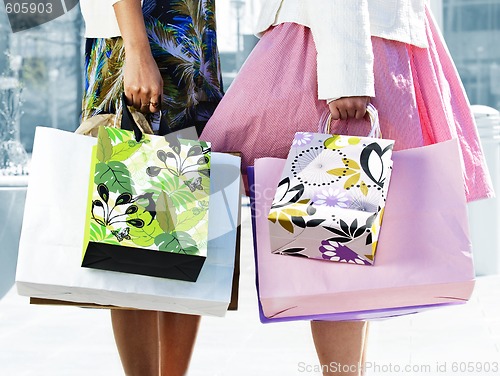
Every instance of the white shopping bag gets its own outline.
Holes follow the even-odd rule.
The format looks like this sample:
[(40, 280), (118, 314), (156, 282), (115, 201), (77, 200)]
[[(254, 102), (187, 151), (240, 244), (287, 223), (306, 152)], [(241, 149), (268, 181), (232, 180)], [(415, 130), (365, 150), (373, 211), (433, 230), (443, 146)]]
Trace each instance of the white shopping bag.
[(208, 255), (197, 282), (190, 282), (84, 268), (80, 266), (82, 253), (92, 147), (97, 141), (93, 138), (50, 128), (37, 127), (35, 137), (30, 175), (20, 242), (16, 279), (17, 290), (20, 295), (38, 298), (90, 303), (103, 305), (204, 315), (224, 316), (230, 301), (234, 266), (236, 234), (239, 216), (240, 174), (240, 158), (232, 155), (217, 153), (212, 153), (210, 217), (217, 220), (209, 220)]

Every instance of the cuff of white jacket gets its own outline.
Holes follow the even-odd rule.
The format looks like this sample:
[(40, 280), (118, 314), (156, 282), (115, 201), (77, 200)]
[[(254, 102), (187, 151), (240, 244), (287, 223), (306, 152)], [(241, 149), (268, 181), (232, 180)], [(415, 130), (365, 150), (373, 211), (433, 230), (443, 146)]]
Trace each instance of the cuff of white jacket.
[(318, 96), (318, 100), (334, 100), (342, 97), (363, 96), (375, 97), (373, 67), (373, 59), (369, 59), (350, 60), (344, 63), (337, 57), (327, 58), (318, 55), (317, 62)]

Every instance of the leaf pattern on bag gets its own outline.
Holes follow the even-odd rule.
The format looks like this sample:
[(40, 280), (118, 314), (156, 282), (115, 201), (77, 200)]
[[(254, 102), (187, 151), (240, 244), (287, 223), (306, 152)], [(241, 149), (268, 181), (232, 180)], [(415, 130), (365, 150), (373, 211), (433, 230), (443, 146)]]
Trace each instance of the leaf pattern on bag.
[(359, 172), (361, 168), (359, 164), (355, 160), (344, 157), (342, 160), (344, 167), (340, 168), (335, 168), (327, 171), (329, 174), (343, 178), (348, 177), (343, 186), (343, 188), (347, 190), (355, 186), (358, 182), (361, 176), (360, 172)]
[(340, 218), (339, 220), (340, 229), (326, 226), (324, 228), (337, 235), (327, 240), (340, 243), (346, 243), (354, 239), (363, 235), (367, 229), (367, 224), (360, 226), (358, 224), (358, 220), (354, 219), (350, 225)]
[(388, 166), (386, 165), (390, 162), (390, 158), (387, 158), (387, 163), (384, 162), (384, 155), (388, 152), (392, 151), (393, 147), (392, 144), (388, 146), (382, 150), (379, 144), (375, 143), (371, 143), (365, 147), (362, 151), (360, 156), (360, 160), (361, 166), (363, 170), (370, 179), (381, 188), (384, 186), (385, 179)]
[(279, 182), (276, 194), (267, 219), (273, 223), (278, 222), (283, 229), (292, 234), (295, 232), (295, 226), (303, 229), (307, 227), (317, 227), (323, 220), (319, 222), (317, 220), (307, 221), (303, 218), (314, 214), (316, 210), (312, 205), (311, 199), (301, 199), (304, 193), (304, 188), (303, 184), (299, 184), (292, 187), (290, 185), (290, 179), (287, 177)]
[(119, 128), (107, 127), (106, 130), (112, 142), (112, 143), (116, 144), (124, 141), (127, 135), (120, 129)]
[(194, 193), (189, 190), (189, 188), (178, 179), (174, 177), (164, 174), (166, 175), (160, 175), (156, 181), (152, 181), (151, 184), (156, 189), (154, 192), (155, 195), (159, 195), (164, 191), (170, 192), (169, 196), (173, 204), (176, 209), (182, 209), (187, 210), (191, 203), (195, 202), (197, 198)]
[(292, 256), (296, 257), (309, 258), (306, 254), (300, 253), (302, 252), (306, 249), (304, 248), (289, 248), (287, 249), (282, 249), (273, 251), (273, 254), (285, 255)]
[[(141, 247), (146, 247), (154, 244), (154, 238), (163, 231), (159, 226), (158, 222), (153, 220), (157, 214), (154, 202), (151, 202), (151, 197), (146, 194), (134, 198), (131, 194), (127, 192), (117, 195), (110, 192), (105, 184), (101, 183), (96, 188), (101, 199), (96, 199), (92, 201), (91, 212), (90, 237), (90, 241), (103, 241), (109, 244), (116, 244), (112, 239), (111, 234), (120, 242), (128, 240)], [(144, 206), (138, 204), (140, 201)]]
[(179, 231), (187, 231), (195, 227), (195, 226), (206, 214), (207, 209), (208, 211), (208, 207), (201, 207), (193, 208), (191, 210), (187, 210), (180, 213), (177, 219), (177, 223), (176, 228)]
[[(316, 227), (326, 220), (317, 218), (309, 220), (303, 218), (313, 215), (316, 209), (311, 205), (312, 203), (308, 200), (302, 200), (283, 209), (279, 208), (271, 211), (268, 216), (268, 220), (274, 223), (278, 222), (282, 228), (293, 234), (295, 231), (295, 226), (304, 229), (308, 227)], [(304, 205), (307, 205), (306, 209), (304, 211)]]
[(359, 180), (361, 175), (358, 173), (356, 173), (347, 180), (344, 184), (344, 189), (348, 190), (349, 189), (353, 187), (357, 184)]
[(361, 139), (360, 137), (353, 136), (335, 135), (330, 136), (332, 137), (327, 138), (324, 142), (324, 146), (328, 149), (334, 150), (343, 148), (350, 145), (356, 145), (360, 143)]
[[(91, 204), (91, 217), (97, 224), (106, 228), (112, 226), (113, 224), (127, 222), (127, 220), (123, 220), (122, 216), (136, 213), (138, 210), (137, 206), (133, 202), (135, 201), (130, 193), (126, 192), (122, 193), (117, 196), (113, 195), (113, 200), (107, 186), (103, 183), (99, 183), (96, 188), (97, 193), (100, 199), (96, 199), (94, 194), (94, 199)], [(141, 227), (145, 224), (137, 220), (132, 220), (129, 224), (135, 227)], [(115, 210), (120, 206), (124, 206), (129, 205), (125, 210), (125, 214), (117, 214)]]
[(368, 236), (366, 241), (366, 245), (372, 244), (372, 253), (374, 256), (378, 242), (378, 239), (380, 234), (380, 230), (382, 223), (385, 207), (380, 209), (378, 213), (374, 215), (370, 218), (371, 226), (371, 231)]
[(178, 177), (186, 176), (190, 173), (203, 171), (208, 173), (210, 160), (207, 154), (211, 151), (203, 141), (190, 146), (183, 156), (183, 149), (181, 145), (181, 142), (177, 137), (167, 136), (166, 138), (169, 142), (169, 149), (171, 150), (166, 151), (162, 149), (157, 151), (156, 157), (162, 166), (148, 166), (146, 172), (152, 177), (157, 177), (163, 169), (171, 174)]
[(306, 221), (305, 221), (303, 217), (299, 216), (291, 216), (290, 218), (292, 223), (296, 226), (303, 229), (307, 227)]
[(357, 171), (346, 168), (337, 168), (329, 170), (328, 169), (327, 173), (337, 176), (347, 176), (352, 175), (357, 173), (355, 172)]
[(159, 251), (162, 251), (174, 253), (180, 253), (190, 255), (195, 255), (199, 253), (199, 250), (194, 240), (188, 233), (184, 232), (173, 232), (171, 233), (163, 233), (159, 235), (155, 238), (155, 243), (158, 247)]
[(282, 228), (283, 228), (287, 231), (293, 234), (294, 232), (294, 228), (291, 217), (280, 211), (275, 211), (271, 213), (270, 213), (268, 217), (269, 220), (274, 223), (278, 222)]
[(364, 181), (363, 180), (360, 184), (360, 190), (364, 196), (367, 196), (369, 192), (369, 191), (368, 187)]
[(109, 136), (104, 127), (100, 127), (98, 131), (98, 137), (96, 157), (99, 162), (105, 163), (110, 160), (111, 156), (113, 152), (113, 148), (111, 140)]
[[(210, 189), (210, 157), (208, 143), (191, 140), (180, 140), (175, 136), (159, 137), (146, 135), (137, 143), (132, 132), (100, 126), (98, 136), (103, 140), (100, 145), (99, 160), (94, 159), (95, 170), (91, 214), (90, 238), (97, 241), (130, 247), (147, 248), (154, 250), (170, 251), (180, 252), (193, 255), (206, 253), (208, 224), (207, 220), (208, 200)], [(147, 163), (151, 163), (151, 155), (155, 156), (158, 161), (170, 163), (169, 169), (156, 166), (150, 166), (155, 173), (146, 174)], [(170, 143), (165, 146), (165, 138)]]
[(110, 233), (106, 231), (106, 227), (99, 224), (95, 222), (91, 222), (90, 225), (89, 237), (89, 241), (96, 242), (100, 242), (104, 241), (108, 244), (113, 244), (118, 245), (119, 243), (115, 238), (112, 233)]
[[(290, 179), (287, 177), (279, 182), (275, 197), (272, 204), (271, 209), (275, 209), (299, 202), (299, 201), (304, 193), (304, 188), (303, 184), (299, 184), (292, 187), (290, 185)], [(303, 201), (301, 203), (308, 203), (309, 201), (307, 198), (307, 202)]]
[[(146, 224), (141, 227), (137, 227), (131, 226), (129, 232), (131, 239), (133, 243), (140, 247), (148, 247), (155, 244), (155, 238), (164, 232), (159, 225), (157, 221), (147, 222), (149, 219), (149, 212), (143, 211), (133, 214), (127, 222), (128, 223), (132, 220), (138, 220), (142, 221)], [(136, 219), (131, 217), (136, 216)]]
[(119, 143), (114, 146), (112, 152), (111, 159), (115, 161), (124, 161), (130, 158), (142, 145), (142, 143), (138, 143), (135, 141), (130, 140), (125, 142)]
[(160, 227), (164, 232), (169, 232), (174, 231), (175, 227), (177, 223), (177, 216), (173, 202), (169, 195), (164, 191), (160, 193), (160, 194), (156, 202), (156, 217)]
[(306, 222), (306, 227), (316, 227), (325, 222), (325, 219), (312, 219)]
[(133, 184), (129, 170), (122, 162), (117, 162), (111, 161), (107, 163), (100, 162), (96, 165), (94, 179), (94, 183), (97, 185), (102, 184), (106, 185), (111, 192), (118, 193), (134, 193)]

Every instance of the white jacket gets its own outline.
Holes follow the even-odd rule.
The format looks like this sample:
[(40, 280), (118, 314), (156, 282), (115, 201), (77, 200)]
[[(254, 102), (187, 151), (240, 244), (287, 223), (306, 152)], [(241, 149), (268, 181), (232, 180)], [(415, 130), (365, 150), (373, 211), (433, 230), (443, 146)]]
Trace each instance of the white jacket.
[(80, 6), (82, 14), (85, 21), (85, 37), (90, 38), (108, 38), (120, 36), (120, 32), (114, 11), (113, 4), (114, 4), (121, 0), (80, 0)]
[(271, 26), (286, 22), (292, 22), (303, 25), (311, 29), (317, 50), (318, 92), (319, 99), (336, 98), (346, 96), (374, 96), (373, 63), (373, 56), (370, 36), (375, 36), (411, 44), (421, 47), (427, 47), (425, 24), (425, 0), (264, 0), (260, 17), (256, 30), (256, 35), (261, 35)]

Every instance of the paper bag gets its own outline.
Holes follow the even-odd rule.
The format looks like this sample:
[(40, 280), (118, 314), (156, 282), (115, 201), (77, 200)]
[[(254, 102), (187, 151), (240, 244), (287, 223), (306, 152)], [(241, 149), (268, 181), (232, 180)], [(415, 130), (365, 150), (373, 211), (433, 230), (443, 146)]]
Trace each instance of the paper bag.
[(474, 272), (459, 151), (456, 139), (430, 146), (395, 152), (393, 156), (394, 166), (384, 219), (384, 229), (379, 240), (376, 265), (369, 268), (361, 268), (355, 265), (342, 263), (327, 263), (312, 260), (308, 262), (292, 257), (282, 257), (270, 252), (271, 247), (267, 215), (274, 196), (274, 188), (286, 161), (277, 159), (260, 159), (255, 162), (254, 204), (256, 247), (259, 299), (265, 319), (328, 319), (332, 320), (371, 319), (415, 312), (449, 303), (463, 303), (470, 298), (474, 285)]
[(369, 265), (373, 264), (390, 180), (392, 164), (391, 158), (394, 141), (375, 137), (380, 134), (377, 111), (371, 106), (368, 110), (372, 118), (372, 133), (367, 137), (362, 137), (323, 133), (298, 132), (295, 136), (278, 183), (276, 192), (268, 215), (272, 253), (331, 261)]
[[(87, 210), (86, 200), (78, 200), (74, 197), (86, 197), (88, 190), (88, 177), (74, 171), (90, 171), (92, 149), (97, 139), (55, 129), (38, 127), (36, 131), (31, 170), (19, 250), (16, 284), (19, 295), (74, 302), (84, 302), (102, 305), (219, 316), (224, 315), (230, 300), (234, 266), (235, 244), (238, 222), (240, 186), (240, 158), (225, 154), (213, 153), (211, 159), (211, 173), (209, 211), (218, 219), (208, 224), (207, 258), (196, 282), (191, 282), (85, 268), (80, 266), (84, 235), (83, 231)], [(60, 184), (61, 175), (67, 177), (65, 185)]]

